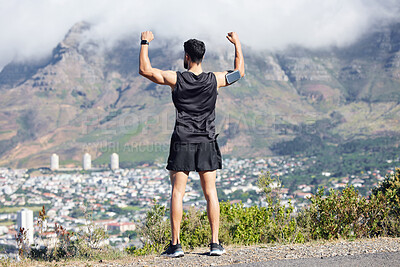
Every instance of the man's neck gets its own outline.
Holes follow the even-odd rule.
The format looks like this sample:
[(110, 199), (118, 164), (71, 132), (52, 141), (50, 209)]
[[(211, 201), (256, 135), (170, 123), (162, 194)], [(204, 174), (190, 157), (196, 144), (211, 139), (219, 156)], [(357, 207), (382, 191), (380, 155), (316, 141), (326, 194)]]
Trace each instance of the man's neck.
[(191, 64), (189, 67), (188, 71), (193, 73), (197, 75), (201, 74), (203, 72), (202, 68), (201, 63), (197, 64), (193, 63), (195, 64)]

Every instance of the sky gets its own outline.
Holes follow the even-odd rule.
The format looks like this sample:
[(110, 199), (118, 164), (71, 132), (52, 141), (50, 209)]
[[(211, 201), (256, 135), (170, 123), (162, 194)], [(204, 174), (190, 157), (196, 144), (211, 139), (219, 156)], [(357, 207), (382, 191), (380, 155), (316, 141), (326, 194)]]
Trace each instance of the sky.
[(139, 32), (151, 29), (155, 35), (155, 43), (172, 37), (182, 41), (191, 38), (198, 38), (215, 45), (229, 45), (225, 37), (227, 32), (236, 31), (243, 43), (255, 49), (268, 50), (284, 49), (287, 45), (299, 45), (309, 48), (339, 47), (351, 44), (364, 34), (380, 25), (393, 22), (398, 19), (400, 5), (398, 0), (225, 0), (210, 0), (194, 1), (172, 0), (6, 0), (0, 0), (0, 70), (11, 61), (23, 62), (38, 59), (50, 55), (53, 48), (61, 41), (72, 25), (80, 21), (88, 21), (92, 26), (86, 38), (100, 41), (102, 45), (112, 47), (118, 40), (136, 35), (139, 41)]

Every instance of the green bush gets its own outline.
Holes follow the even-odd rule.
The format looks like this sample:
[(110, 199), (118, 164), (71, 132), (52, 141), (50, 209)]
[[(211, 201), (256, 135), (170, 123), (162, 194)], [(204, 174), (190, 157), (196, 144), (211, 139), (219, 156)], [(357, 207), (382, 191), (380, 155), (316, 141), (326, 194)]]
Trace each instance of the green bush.
[[(146, 217), (144, 222), (138, 231), (140, 237), (144, 247), (138, 248), (134, 246), (125, 249), (129, 254), (140, 255), (144, 255), (162, 252), (169, 244), (171, 238), (170, 225), (170, 219), (164, 219), (168, 210), (165, 206), (159, 204), (154, 201), (154, 203), (150, 210), (146, 213)], [(194, 248), (208, 244), (210, 237), (210, 229), (207, 218), (206, 212), (201, 212), (191, 207), (187, 212), (183, 212), (181, 227), (180, 242), (184, 248)]]
[[(311, 205), (296, 214), (290, 201), (286, 206), (281, 203), (279, 196), (281, 185), (279, 179), (271, 177), (268, 172), (259, 176), (258, 185), (264, 195), (267, 205), (263, 207), (256, 206), (244, 207), (243, 203), (232, 204), (227, 201), (220, 202), (220, 241), (225, 244), (239, 244), (246, 245), (264, 243), (296, 243), (319, 239), (353, 238), (385, 236), (400, 237), (400, 169), (396, 168), (395, 173), (387, 176), (385, 180), (374, 190), (370, 197), (360, 196), (359, 192), (350, 186), (341, 191), (331, 189), (326, 193), (324, 189), (319, 189), (316, 195), (310, 198)], [(51, 261), (76, 257), (88, 259), (97, 259), (110, 257), (115, 258), (120, 257), (123, 253), (106, 246), (101, 246), (101, 242), (108, 237), (104, 229), (95, 226), (90, 215), (84, 212), (88, 222), (87, 229), (75, 233), (68, 231), (60, 225), (56, 225), (57, 241), (54, 247), (44, 246), (26, 247), (26, 233), (22, 227), (16, 237), (20, 255), (33, 259)], [(138, 228), (138, 233), (143, 243), (142, 248), (132, 247), (126, 248), (125, 252), (136, 255), (158, 254), (165, 249), (171, 239), (170, 222), (167, 216), (168, 208), (155, 202), (147, 213), (142, 226)], [(208, 245), (211, 235), (206, 211), (200, 211), (193, 208), (183, 213), (180, 240), (185, 250)], [(40, 229), (39, 237), (46, 231), (44, 222), (48, 219), (44, 207), (39, 213), (38, 225)]]
[(396, 168), (394, 173), (386, 176), (383, 182), (379, 184), (379, 186), (373, 189), (372, 194), (374, 196), (378, 196), (380, 193), (385, 195), (390, 206), (390, 210), (388, 218), (386, 218), (385, 223), (385, 228), (387, 235), (392, 236), (400, 236), (400, 168)]
[(345, 188), (342, 192), (331, 189), (328, 195), (324, 197), (324, 189), (319, 189), (316, 195), (311, 198), (311, 206), (303, 211), (302, 217), (308, 219), (310, 232), (312, 239), (323, 239), (365, 237), (371, 237), (385, 234), (385, 220), (387, 219), (390, 208), (385, 195), (381, 193), (375, 195), (371, 195), (370, 199), (360, 196), (357, 190), (351, 186)]
[[(293, 213), (294, 209), (290, 202), (288, 207), (283, 206), (277, 197), (277, 195), (280, 184), (279, 180), (273, 179), (267, 173), (260, 176), (259, 181), (259, 185), (265, 194), (265, 196), (269, 207), (262, 207), (254, 206), (246, 208), (241, 203), (233, 205), (228, 202), (220, 202), (220, 229), (219, 238), (222, 243), (229, 244), (244, 244), (244, 245), (275, 242), (284, 243), (305, 242), (304, 234), (298, 226), (296, 219)], [(147, 212), (145, 220), (139, 231), (143, 244), (143, 248), (130, 247), (126, 249), (127, 252), (136, 255), (142, 255), (156, 253), (160, 253), (169, 243), (171, 235), (170, 230), (170, 223), (169, 219), (165, 219), (167, 208), (155, 202), (151, 209)], [(211, 235), (206, 211), (202, 212), (191, 207), (187, 212), (184, 212), (181, 224), (181, 228), (180, 241), (184, 248), (193, 248), (207, 245), (210, 241)], [(277, 188), (272, 185), (278, 184)]]
[[(268, 172), (259, 176), (258, 185), (264, 194), (267, 205), (263, 207), (256, 206), (246, 207), (241, 203), (233, 204), (222, 201), (220, 205), (220, 241), (225, 244), (239, 244), (246, 245), (264, 243), (296, 243), (319, 239), (354, 238), (384, 236), (400, 236), (399, 205), (400, 184), (399, 179), (400, 169), (396, 169), (395, 174), (388, 176), (369, 198), (360, 196), (359, 192), (350, 186), (341, 191), (331, 189), (326, 196), (323, 188), (319, 189), (316, 195), (310, 198), (311, 205), (295, 214), (293, 206), (290, 201), (286, 207), (280, 202), (279, 193), (281, 186), (279, 179), (272, 178)], [(162, 248), (168, 244), (170, 239), (169, 219), (164, 220), (167, 209), (156, 203), (147, 214), (145, 222), (140, 233), (144, 242), (144, 247), (140, 249), (128, 247), (127, 251), (136, 255), (141, 255), (161, 252)], [(208, 245), (210, 238), (210, 228), (207, 218), (207, 213), (192, 208), (183, 214), (180, 239), (184, 248), (193, 248)]]
[(193, 248), (202, 246), (206, 245), (210, 242), (211, 234), (211, 229), (208, 221), (207, 212), (202, 212), (197, 210), (192, 206), (188, 211), (183, 213), (183, 219), (182, 217), (180, 240), (181, 244), (185, 247), (193, 249)]
[(143, 248), (138, 248), (134, 246), (126, 248), (125, 251), (131, 254), (138, 255), (145, 255), (155, 253), (160, 253), (169, 242), (171, 236), (169, 219), (164, 219), (168, 210), (165, 206), (158, 204), (154, 199), (152, 208), (146, 213), (145, 221), (138, 230), (138, 234), (141, 238), (143, 244)]
[(261, 243), (272, 243), (277, 242), (282, 243), (305, 242), (304, 235), (298, 225), (294, 213), (294, 208), (290, 201), (287, 207), (281, 204), (279, 197), (279, 192), (281, 185), (280, 180), (271, 178), (270, 173), (268, 172), (260, 175), (258, 183), (259, 188), (263, 191), (267, 203), (267, 207), (262, 207), (254, 206), (245, 208), (242, 203), (232, 205), (228, 202), (222, 202), (220, 206), (221, 212), (221, 240), (228, 244), (243, 244), (247, 245)]
[(276, 242), (283, 243), (304, 242), (304, 237), (297, 225), (295, 217), (291, 216), (293, 211), (293, 205), (286, 208), (280, 204), (275, 206), (265, 207), (252, 206), (252, 207), (245, 208), (242, 203), (232, 205), (228, 202), (222, 202), (220, 206), (221, 210), (221, 241), (227, 244), (240, 244), (247, 245), (261, 243), (274, 243)]
[(400, 168), (396, 168), (394, 173), (386, 176), (386, 177), (383, 182), (379, 184), (379, 186), (373, 189), (373, 195), (377, 195), (380, 192), (384, 194), (388, 195), (390, 204), (392, 206), (391, 213), (392, 214), (398, 216), (400, 216)]

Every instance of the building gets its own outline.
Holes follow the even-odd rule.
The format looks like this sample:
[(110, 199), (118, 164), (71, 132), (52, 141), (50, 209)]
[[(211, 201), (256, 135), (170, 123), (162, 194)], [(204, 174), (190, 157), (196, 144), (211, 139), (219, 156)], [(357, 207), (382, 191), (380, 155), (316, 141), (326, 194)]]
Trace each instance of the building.
[(136, 226), (135, 223), (129, 222), (112, 222), (107, 224), (107, 230), (110, 231), (118, 231), (122, 233), (128, 231), (132, 231), (136, 230)]
[(53, 153), (51, 156), (50, 163), (50, 169), (53, 170), (58, 170), (59, 168), (59, 156), (57, 154)]
[(18, 226), (17, 230), (18, 232), (20, 228), (24, 228), (25, 229), (27, 233), (26, 237), (27, 239), (26, 240), (28, 244), (33, 244), (34, 242), (34, 238), (33, 240), (34, 235), (33, 218), (33, 211), (25, 208), (21, 210), (20, 210), (17, 215), (17, 226)]
[(85, 170), (90, 170), (91, 168), (91, 155), (89, 153), (85, 153), (83, 156), (83, 163), (82, 163), (84, 171)]
[(116, 170), (119, 169), (119, 155), (116, 153), (112, 153), (111, 156), (111, 168), (112, 170)]

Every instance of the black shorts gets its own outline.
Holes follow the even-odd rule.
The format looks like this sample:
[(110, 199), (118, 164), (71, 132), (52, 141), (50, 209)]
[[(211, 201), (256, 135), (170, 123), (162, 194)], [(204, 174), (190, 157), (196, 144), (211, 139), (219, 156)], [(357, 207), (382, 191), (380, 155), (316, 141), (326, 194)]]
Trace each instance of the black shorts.
[(166, 169), (176, 171), (209, 171), (218, 169), (222, 169), (222, 160), (221, 153), (216, 140), (204, 143), (185, 143), (175, 142), (171, 141), (169, 157), (168, 158), (168, 163)]

